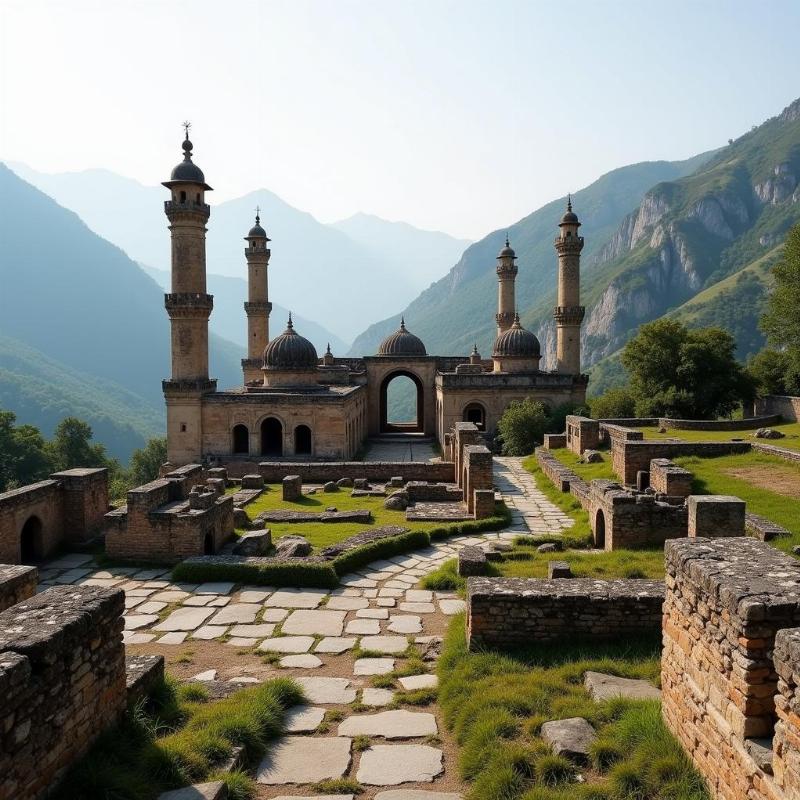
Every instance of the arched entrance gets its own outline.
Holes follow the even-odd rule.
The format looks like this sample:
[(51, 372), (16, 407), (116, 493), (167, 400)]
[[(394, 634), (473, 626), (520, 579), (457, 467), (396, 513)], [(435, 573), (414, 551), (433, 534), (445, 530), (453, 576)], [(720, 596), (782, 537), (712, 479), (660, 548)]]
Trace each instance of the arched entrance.
[(41, 520), (36, 516), (32, 516), (24, 523), (20, 536), (20, 562), (23, 564), (30, 564), (38, 562), (44, 558), (43, 537), (43, 528)]
[(283, 455), (283, 426), (279, 420), (271, 417), (264, 420), (261, 425), (261, 454), (266, 455), (279, 457)]
[(479, 430), (484, 431), (486, 426), (486, 414), (484, 406), (476, 401), (467, 405), (464, 410), (462, 418), (463, 422), (470, 422), (476, 425)]
[(601, 509), (597, 511), (595, 520), (594, 541), (595, 547), (599, 549), (605, 549), (606, 524), (603, 510)]
[(204, 555), (215, 555), (215, 549), (213, 533), (207, 532), (204, 538)]
[[(380, 432), (409, 433), (424, 432), (424, 391), (422, 382), (418, 376), (408, 370), (397, 370), (387, 375), (382, 381), (380, 388)], [(411, 380), (411, 387), (406, 382), (406, 387), (401, 389), (399, 393), (392, 398), (393, 402), (390, 410), (389, 387), (395, 380), (400, 378)]]
[(250, 449), (249, 440), (249, 431), (246, 425), (238, 424), (234, 426), (232, 433), (232, 450), (234, 454), (248, 454)]
[(312, 451), (312, 442), (311, 429), (306, 425), (300, 425), (295, 428), (294, 435), (294, 453), (300, 455), (310, 455)]

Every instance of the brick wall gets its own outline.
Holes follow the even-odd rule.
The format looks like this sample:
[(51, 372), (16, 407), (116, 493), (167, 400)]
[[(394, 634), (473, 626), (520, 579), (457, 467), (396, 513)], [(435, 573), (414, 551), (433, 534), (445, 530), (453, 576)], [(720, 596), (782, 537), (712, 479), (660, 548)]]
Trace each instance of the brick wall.
[(778, 424), (782, 421), (780, 414), (770, 413), (772, 414), (736, 420), (695, 420), (664, 418), (659, 418), (658, 422), (659, 426), (669, 429), (678, 429), (702, 431), (743, 431), (759, 427), (766, 427)]
[(664, 584), (658, 581), (642, 580), (616, 580), (608, 581), (578, 578), (567, 580), (512, 579), (474, 577), (467, 580), (467, 632), (470, 646), (506, 647), (561, 640), (605, 640), (644, 634), (656, 634), (660, 631)]
[[(669, 541), (665, 548), (667, 592), (664, 607), (662, 668), (663, 714), (668, 727), (681, 742), (705, 778), (713, 798), (721, 800), (789, 800), (800, 795), (800, 722), (796, 681), (800, 671), (799, 632), (782, 630), (800, 625), (800, 563), (764, 543), (748, 538), (697, 539)], [(758, 738), (771, 740), (775, 757), (754, 759)]]
[(21, 535), (26, 522), (31, 520), (36, 529), (35, 535), (37, 556), (43, 558), (52, 555), (58, 548), (63, 538), (63, 497), (57, 481), (46, 480), (0, 494), (0, 562), (10, 564), (20, 563), (21, 554)]
[(19, 565), (8, 565), (0, 564), (0, 612), (35, 595), (38, 580), (38, 571), (35, 567)]
[(653, 459), (650, 463), (649, 471), (650, 475), (649, 480), (651, 488), (658, 493), (674, 497), (687, 497), (691, 494), (692, 480), (692, 472), (677, 466), (667, 459)]
[(104, 468), (76, 468), (53, 474), (51, 478), (59, 482), (63, 496), (63, 526), (65, 538), (71, 542), (80, 542), (92, 539), (102, 531), (104, 515), (109, 511), (108, 470)]
[(455, 482), (454, 464), (450, 462), (429, 463), (425, 462), (261, 462), (251, 471), (259, 473), (267, 483), (279, 483), (288, 475), (300, 475), (304, 483), (323, 483), (347, 477), (352, 479), (365, 478), (370, 481), (384, 482), (395, 476), (402, 476), (404, 480)]
[(566, 447), (579, 456), (587, 449), (597, 449), (600, 444), (600, 428), (599, 421), (576, 415), (567, 415), (566, 420)]
[(491, 452), (484, 445), (471, 445), (465, 447), (463, 453), (464, 466), (462, 479), (464, 499), (467, 505), (468, 513), (475, 515), (475, 492), (491, 489), (493, 485), (492, 458)]
[(768, 395), (756, 401), (755, 406), (756, 413), (764, 415), (769, 414), (777, 414), (781, 416), (784, 421), (796, 421), (800, 420), (800, 397), (794, 396), (786, 396)]
[(52, 588), (0, 614), (0, 797), (28, 800), (44, 797), (73, 762), (87, 751), (90, 745), (104, 730), (118, 721), (126, 706), (125, 652), (122, 638), (124, 593), (116, 589), (65, 586)]

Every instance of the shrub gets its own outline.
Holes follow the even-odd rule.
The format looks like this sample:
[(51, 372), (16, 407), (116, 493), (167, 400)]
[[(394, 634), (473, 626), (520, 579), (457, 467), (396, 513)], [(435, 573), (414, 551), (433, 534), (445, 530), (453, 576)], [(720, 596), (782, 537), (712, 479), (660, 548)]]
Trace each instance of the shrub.
[(568, 759), (562, 756), (554, 755), (544, 755), (536, 761), (536, 777), (539, 782), (547, 786), (555, 786), (562, 783), (574, 780), (576, 773), (575, 768)]
[(430, 536), (426, 531), (414, 530), (396, 536), (367, 543), (342, 554), (333, 560), (333, 568), (337, 576), (346, 574), (368, 564), (373, 561), (404, 553), (410, 550), (426, 547), (430, 545)]
[(543, 440), (543, 436), (549, 426), (549, 421), (544, 404), (531, 398), (526, 398), (521, 401), (511, 401), (496, 425), (502, 442), (503, 453), (507, 455), (522, 456), (530, 454)]
[(635, 399), (628, 389), (616, 388), (607, 391), (602, 395), (588, 399), (592, 418), (598, 419), (631, 418), (635, 416)]
[(218, 561), (213, 557), (201, 557), (184, 561), (174, 567), (172, 573), (172, 581), (192, 583), (223, 581), (252, 585), (285, 586), (299, 586), (323, 588), (335, 588), (340, 582), (331, 562), (285, 561), (267, 559), (261, 562), (228, 562)]

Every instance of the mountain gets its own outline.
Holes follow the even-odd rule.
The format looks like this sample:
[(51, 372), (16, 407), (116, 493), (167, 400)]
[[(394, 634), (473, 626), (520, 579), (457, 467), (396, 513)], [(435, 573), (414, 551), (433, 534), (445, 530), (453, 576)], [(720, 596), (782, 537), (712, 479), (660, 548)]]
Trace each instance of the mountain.
[[(208, 291), (214, 296), (214, 307), (210, 320), (210, 329), (221, 337), (243, 348), (246, 348), (247, 330), (246, 317), (243, 308), (243, 303), (247, 296), (247, 284), (245, 279), (209, 274), (207, 278)], [(314, 322), (306, 319), (301, 315), (293, 314), (294, 325), (297, 331), (312, 341), (321, 356), (330, 342), (333, 354), (342, 355), (348, 350), (348, 345), (336, 335)], [(288, 309), (274, 302), (270, 318), (270, 335), (276, 335), (283, 331), (288, 318)], [(167, 292), (170, 285), (170, 273), (140, 264), (143, 270), (149, 275)]]
[[(521, 220), (491, 234), (467, 248), (458, 262), (447, 275), (426, 290), (403, 311), (410, 329), (423, 339), (429, 352), (443, 354), (466, 353), (476, 341), (482, 353), (488, 354), (495, 337), (494, 315), (496, 292), (495, 258), (507, 233), (518, 256), (519, 272), (516, 287), (518, 304), (524, 325), (547, 308), (551, 314), (556, 281), (557, 260), (553, 245), (557, 223), (564, 211), (567, 198), (560, 198), (544, 206)], [(685, 161), (671, 162), (664, 161), (646, 162), (624, 167), (606, 174), (589, 186), (573, 195), (573, 201), (583, 224), (582, 232), (586, 238), (583, 261), (584, 273), (590, 271), (593, 259), (629, 212), (636, 208), (644, 195), (654, 184), (690, 174), (711, 155), (703, 154)], [(400, 318), (398, 314), (371, 326), (357, 338), (351, 350), (351, 355), (373, 354), (382, 338), (396, 328)]]
[[(251, 226), (256, 206), (260, 207), (262, 222), (273, 242), (270, 266), (270, 297), (336, 334), (340, 340), (351, 341), (368, 319), (379, 319), (410, 300), (444, 272), (463, 249), (464, 242), (440, 233), (421, 231), (403, 223), (392, 223), (362, 214), (333, 226), (322, 224), (311, 215), (295, 208), (265, 188), (213, 206), (207, 236), (207, 272), (226, 277), (247, 278), (243, 237)], [(166, 191), (99, 169), (53, 175), (37, 172), (24, 164), (14, 163), (13, 170), (66, 207), (76, 212), (92, 230), (122, 248), (132, 259), (160, 270), (169, 270), (170, 246), (163, 206)]]
[[(17, 358), (4, 374), (2, 391), (9, 397), (20, 391), (11, 387), (27, 375), (31, 385), (48, 374), (36, 357), (39, 352), (75, 378), (70, 384), (73, 394), (82, 394), (84, 406), (101, 406), (120, 427), (141, 416), (150, 421), (139, 431), (152, 430), (156, 420), (164, 419), (161, 379), (169, 375), (169, 325), (160, 288), (121, 250), (91, 231), (77, 216), (0, 164), (0, 287), (0, 335), (27, 345), (30, 358)], [(241, 384), (240, 348), (212, 335), (210, 343), (211, 374), (218, 378), (221, 387)], [(48, 405), (54, 406), (63, 387), (54, 371), (47, 399), (46, 384), (27, 394), (32, 405), (21, 422), (46, 413)], [(113, 453), (124, 449), (114, 441), (103, 441)], [(84, 376), (92, 376), (81, 393), (77, 390)]]
[(378, 258), (384, 258), (391, 262), (397, 270), (408, 274), (420, 289), (425, 288), (443, 275), (442, 265), (453, 264), (471, 243), (468, 239), (457, 239), (445, 233), (418, 229), (405, 222), (390, 222), (373, 215), (359, 213), (331, 225), (344, 233)]

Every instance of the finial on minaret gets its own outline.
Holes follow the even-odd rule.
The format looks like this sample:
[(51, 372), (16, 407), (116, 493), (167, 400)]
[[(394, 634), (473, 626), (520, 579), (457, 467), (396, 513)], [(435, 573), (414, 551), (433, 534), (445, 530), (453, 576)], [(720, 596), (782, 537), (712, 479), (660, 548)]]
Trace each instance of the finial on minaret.
[(518, 312), (515, 312), (514, 319), (514, 326), (517, 327), (521, 327), (520, 319), (519, 314)]
[(401, 331), (405, 331), (405, 325), (404, 316), (405, 315), (401, 316), (401, 322), (400, 329)]
[(572, 211), (571, 194), (572, 193), (568, 193), (567, 211)]
[(288, 329), (292, 330), (293, 328), (292, 314), (291, 311), (289, 311), (287, 327)]
[(507, 231), (505, 239), (505, 245), (506, 247), (510, 247), (509, 236)]
[(257, 225), (260, 224), (260, 208), (257, 204), (256, 211), (255, 221)]
[(472, 355), (476, 355), (480, 354), (478, 352), (477, 343), (475, 343), (473, 347)]
[(331, 347), (329, 341), (327, 344), (326, 354), (328, 355), (332, 355), (331, 351)]

